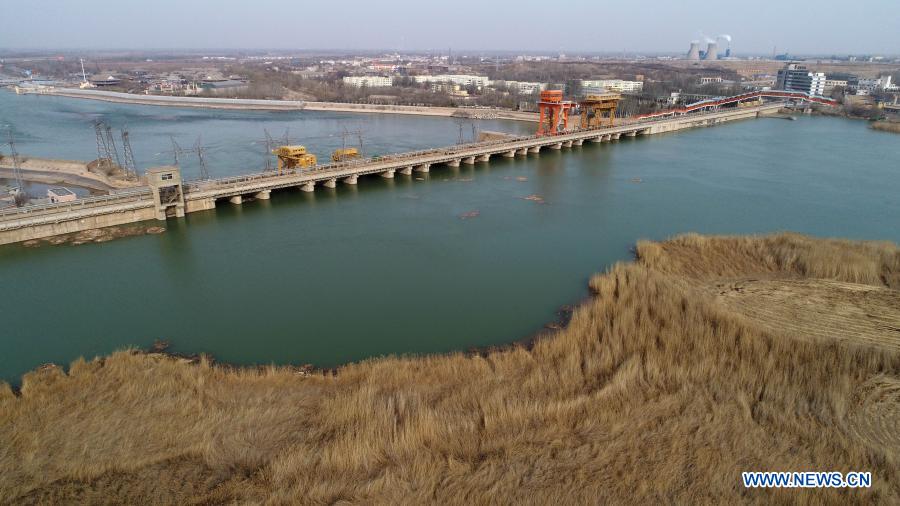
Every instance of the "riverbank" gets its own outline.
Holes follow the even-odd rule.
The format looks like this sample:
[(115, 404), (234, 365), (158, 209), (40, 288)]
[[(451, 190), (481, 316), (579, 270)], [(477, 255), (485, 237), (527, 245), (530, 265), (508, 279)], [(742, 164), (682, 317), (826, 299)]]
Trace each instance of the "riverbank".
[(871, 124), (871, 128), (875, 130), (896, 133), (900, 133), (900, 122), (894, 121), (876, 121)]
[[(900, 426), (900, 339), (894, 330), (900, 323), (900, 250), (893, 244), (819, 240), (790, 234), (754, 238), (685, 236), (661, 243), (639, 242), (636, 262), (617, 265), (590, 280), (593, 297), (575, 310), (568, 327), (526, 346), (467, 354), (375, 359), (325, 372), (287, 367), (243, 369), (127, 351), (91, 361), (77, 360), (66, 371), (50, 365), (24, 376), (20, 393), (0, 387), (0, 436), (8, 444), (0, 459), (2, 502), (31, 502), (184, 502), (536, 503), (651, 502), (663, 498), (678, 503), (793, 501), (800, 492), (807, 501), (834, 505), (900, 501)], [(873, 472), (871, 489), (749, 490), (741, 487), (740, 472), (748, 470), (863, 470)]]
[(119, 103), (159, 106), (237, 110), (278, 111), (292, 111), (299, 110), (362, 113), (395, 114), (424, 116), (459, 117), (477, 119), (501, 119), (531, 122), (538, 122), (538, 115), (534, 113), (496, 109), (439, 107), (342, 103), (284, 100), (263, 100), (143, 95), (116, 92), (62, 88), (55, 88), (36, 95), (43, 96), (59, 96)]

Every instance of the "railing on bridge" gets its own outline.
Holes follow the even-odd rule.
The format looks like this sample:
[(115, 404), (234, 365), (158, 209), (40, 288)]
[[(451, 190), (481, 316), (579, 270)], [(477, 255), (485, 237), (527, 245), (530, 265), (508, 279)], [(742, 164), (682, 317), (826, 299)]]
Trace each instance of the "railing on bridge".
[(810, 95), (806, 93), (776, 90), (771, 90), (767, 91), (757, 91), (734, 96), (700, 101), (680, 108), (675, 108), (636, 116), (635, 119), (639, 121), (644, 119), (657, 118), (686, 115), (699, 110), (704, 110), (708, 108), (718, 108), (719, 106), (733, 104), (756, 98), (768, 98), (800, 100), (809, 102), (820, 103), (832, 106), (836, 106), (837, 102), (831, 99)]
[(115, 203), (141, 201), (146, 200), (151, 202), (152, 196), (148, 188), (118, 192), (107, 195), (82, 198), (67, 202), (38, 204), (0, 209), (0, 220), (8, 220), (21, 218), (37, 214), (43, 214), (49, 212), (59, 212), (65, 210), (76, 210), (107, 205)]
[[(461, 144), (439, 148), (428, 149), (334, 163), (330, 163), (302, 169), (287, 174), (270, 171), (206, 180), (195, 180), (184, 182), (185, 193), (231, 187), (246, 183), (250, 183), (287, 176), (310, 175), (326, 175), (330, 173), (339, 173), (348, 169), (381, 163), (402, 162), (409, 161), (412, 165), (417, 160), (430, 156), (469, 156), (468, 152), (519, 142), (538, 141), (554, 142), (555, 137), (576, 134), (588, 134), (633, 127), (649, 127), (667, 120), (667, 118), (659, 119), (654, 118), (641, 120), (636, 119), (611, 127), (606, 126), (562, 132), (556, 136), (540, 136), (536, 135), (514, 136), (488, 141)], [(700, 118), (720, 114), (724, 111), (711, 111), (691, 115)]]

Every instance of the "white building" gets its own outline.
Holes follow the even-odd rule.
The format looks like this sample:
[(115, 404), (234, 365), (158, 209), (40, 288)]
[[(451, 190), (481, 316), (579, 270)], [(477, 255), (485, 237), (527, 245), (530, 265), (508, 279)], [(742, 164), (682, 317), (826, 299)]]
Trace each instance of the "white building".
[(438, 83), (459, 85), (460, 87), (474, 86), (479, 89), (489, 85), (490, 81), (486, 76), (464, 75), (452, 75), (447, 74), (443, 75), (436, 75), (414, 76), (415, 83)]
[(508, 91), (512, 92), (516, 92), (519, 94), (534, 94), (546, 89), (547, 85), (546, 83), (534, 82), (510, 81), (497, 80), (490, 82), (490, 86), (497, 87), (505, 86)]
[(778, 71), (775, 89), (780, 90), (801, 92), (816, 96), (824, 96), (826, 85), (826, 77), (824, 73), (814, 73), (809, 71), (805, 66), (796, 64), (789, 64), (784, 68)]
[(389, 87), (393, 86), (393, 80), (391, 77), (377, 76), (347, 76), (342, 79), (344, 85), (360, 88), (364, 86), (370, 88), (385, 87)]
[(846, 89), (850, 83), (845, 79), (826, 79), (824, 87), (825, 89), (825, 93), (830, 93), (836, 88), (841, 88)]
[(892, 76), (889, 75), (875, 79), (859, 79), (857, 86), (857, 91), (863, 90), (869, 94), (881, 91), (892, 91), (897, 89), (896, 85), (892, 84)]
[(622, 93), (632, 92), (634, 93), (643, 91), (643, 81), (629, 81), (617, 79), (610, 79), (608, 80), (581, 80), (581, 84), (583, 88), (589, 87), (594, 88), (603, 88), (610, 91), (614, 91)]

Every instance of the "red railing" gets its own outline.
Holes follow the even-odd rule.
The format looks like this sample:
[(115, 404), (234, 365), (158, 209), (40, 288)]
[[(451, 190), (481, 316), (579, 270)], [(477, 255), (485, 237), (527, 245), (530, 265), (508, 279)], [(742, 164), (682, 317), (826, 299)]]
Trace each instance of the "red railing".
[(673, 116), (686, 114), (709, 107), (716, 107), (724, 105), (736, 103), (746, 100), (765, 97), (770, 98), (784, 98), (800, 100), (834, 106), (839, 105), (836, 101), (828, 98), (813, 96), (800, 92), (781, 91), (771, 90), (769, 91), (758, 91), (720, 99), (712, 99), (699, 102), (683, 107), (635, 116), (634, 119), (642, 119), (666, 116), (672, 115)]

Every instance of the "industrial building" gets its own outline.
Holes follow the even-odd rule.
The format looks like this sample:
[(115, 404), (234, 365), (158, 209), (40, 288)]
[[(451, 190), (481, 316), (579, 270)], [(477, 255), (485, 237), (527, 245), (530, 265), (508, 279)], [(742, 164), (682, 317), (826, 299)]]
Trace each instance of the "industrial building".
[(824, 73), (814, 73), (808, 70), (805, 66), (797, 64), (789, 64), (784, 68), (779, 70), (777, 75), (776, 84), (776, 89), (780, 90), (801, 92), (816, 96), (821, 96), (825, 95), (826, 77)]
[(50, 202), (50, 203), (54, 203), (71, 202), (77, 200), (77, 195), (73, 192), (67, 188), (63, 187), (54, 187), (47, 190), (47, 196)]

